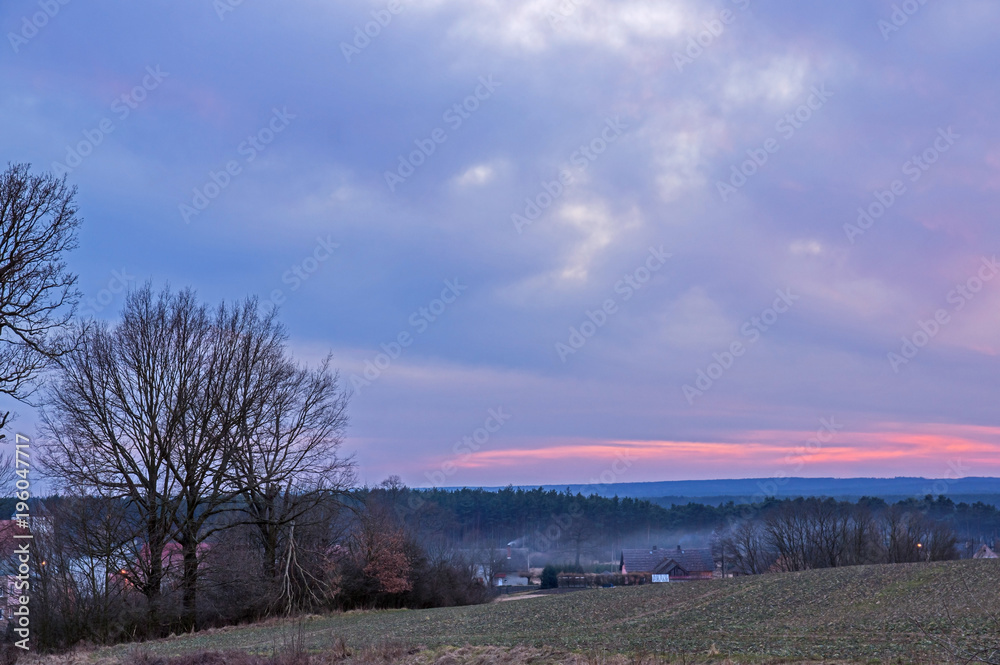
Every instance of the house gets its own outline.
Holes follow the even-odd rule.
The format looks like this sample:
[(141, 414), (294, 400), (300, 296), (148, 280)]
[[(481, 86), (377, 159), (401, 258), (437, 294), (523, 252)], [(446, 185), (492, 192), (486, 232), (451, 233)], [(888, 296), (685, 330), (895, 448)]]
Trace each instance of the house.
[(985, 544), (983, 544), (976, 552), (973, 556), (973, 559), (995, 559), (1000, 558), (992, 549)]
[(662, 549), (655, 546), (651, 549), (630, 549), (621, 551), (620, 572), (624, 575), (644, 575), (650, 582), (712, 579), (716, 567), (714, 559), (710, 549), (685, 549), (679, 546), (674, 550)]
[(526, 571), (510, 572), (505, 572), (501, 571), (490, 574), (487, 566), (478, 563), (475, 567), (473, 578), (481, 584), (487, 585), (487, 577), (490, 577), (490, 581), (489, 586), (501, 587), (502, 586), (526, 586), (530, 584), (531, 580)]
[(494, 574), (493, 586), (526, 586), (530, 584), (530, 578), (522, 572), (501, 572)]
[(521, 586), (530, 584), (529, 552), (527, 548), (516, 548), (509, 544), (504, 548), (497, 547), (481, 550), (456, 550), (456, 554), (467, 556), (473, 563), (473, 577), (482, 584), (489, 586)]

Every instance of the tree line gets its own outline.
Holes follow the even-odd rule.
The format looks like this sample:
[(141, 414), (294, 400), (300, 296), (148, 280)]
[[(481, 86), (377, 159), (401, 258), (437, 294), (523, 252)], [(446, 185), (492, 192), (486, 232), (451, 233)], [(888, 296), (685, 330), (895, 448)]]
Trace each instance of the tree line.
[(359, 607), (428, 606), (480, 602), (485, 590), (475, 584), (470, 563), (447, 557), (432, 557), (376, 495), (355, 492), (354, 462), (340, 453), (347, 421), (348, 398), (328, 357), (313, 368), (300, 365), (287, 353), (285, 332), (271, 312), (261, 312), (255, 299), (209, 309), (190, 290), (154, 292), (148, 285), (127, 294), (119, 322), (78, 326), (72, 348), (64, 355), (41, 393), (41, 458), (49, 476), (70, 496), (48, 511), (53, 521), (36, 536), (47, 565), (40, 574), (41, 604), (48, 612), (38, 628), (50, 644), (67, 645), (75, 639), (113, 640), (297, 612)]
[[(843, 534), (844, 523), (869, 515), (873, 520), (894, 519), (890, 533), (901, 534), (905, 527), (915, 532), (933, 527), (952, 534), (955, 540), (955, 555), (969, 555), (968, 545), (1000, 540), (1000, 510), (988, 503), (956, 503), (946, 497), (911, 498), (890, 504), (879, 498), (863, 498), (855, 503), (830, 499), (781, 499), (772, 497), (755, 504), (740, 504), (730, 501), (714, 505), (694, 503), (664, 507), (646, 500), (588, 495), (577, 492), (507, 487), (499, 490), (471, 489), (454, 490), (397, 488), (392, 499), (401, 518), (425, 540), (439, 543), (438, 547), (474, 548), (501, 547), (509, 544), (538, 554), (531, 559), (540, 565), (548, 563), (584, 564), (613, 561), (623, 548), (683, 544), (688, 547), (708, 547), (723, 534), (734, 535), (741, 527), (757, 535), (769, 520), (778, 538), (777, 517), (795, 515), (808, 509), (820, 522), (821, 531), (827, 527), (827, 511), (836, 515), (836, 527)], [(898, 538), (890, 543), (890, 561), (905, 559), (900, 552), (903, 541)], [(776, 539), (769, 550), (789, 555), (783, 548), (787, 539)], [(874, 563), (877, 559), (870, 553), (856, 558)], [(834, 560), (847, 561), (846, 555), (838, 554)]]
[[(209, 307), (190, 288), (155, 290), (150, 283), (127, 293), (116, 322), (82, 320), (75, 315), (80, 296), (64, 255), (76, 246), (79, 224), (74, 189), (51, 175), (34, 175), (26, 165), (13, 165), (0, 176), (0, 395), (38, 407), (41, 421), (34, 459), (61, 495), (33, 507), (31, 525), (36, 566), (31, 580), (33, 629), (43, 647), (138, 638), (276, 614), (335, 608), (458, 604), (483, 599), (468, 563), (431, 555), (378, 500), (355, 492), (354, 460), (340, 452), (348, 422), (349, 396), (328, 356), (313, 367), (299, 362), (287, 351), (287, 334), (273, 309), (264, 309), (254, 297)], [(0, 411), (0, 429), (12, 423), (13, 411)]]
[[(258, 526), (247, 519), (247, 506), (238, 499), (214, 525), (214, 536), (198, 552), (195, 627), (199, 629), (309, 612), (385, 608), (422, 608), (471, 604), (489, 600), (488, 589), (475, 581), (471, 562), (449, 554), (431, 552), (391, 516), (385, 507), (351, 492), (342, 498), (315, 501), (280, 533), (276, 575), (265, 577), (274, 560), (269, 558)], [(122, 499), (78, 495), (49, 497), (33, 503), (32, 512), (43, 517), (32, 526), (34, 555), (46, 564), (32, 570), (31, 587), (32, 644), (43, 650), (65, 649), (79, 643), (104, 644), (158, 637), (188, 625), (182, 551), (167, 544), (155, 615), (150, 615), (148, 550), (144, 538), (135, 536), (140, 515), (133, 501)]]
[(879, 499), (863, 499), (855, 503), (817, 498), (801, 498), (773, 503), (716, 531), (713, 546), (724, 570), (744, 574), (755, 574), (868, 564), (950, 560), (959, 558), (958, 537), (952, 524), (934, 516), (932, 509), (947, 501), (943, 496), (940, 501), (931, 499), (924, 505), (908, 501), (890, 505)]
[(124, 510), (114, 518), (118, 540), (141, 543), (127, 573), (136, 589), (146, 597), (150, 625), (159, 625), (165, 568), (176, 542), (182, 593), (181, 628), (192, 629), (196, 624), (200, 554), (220, 530), (231, 527), (233, 505), (239, 505), (238, 523), (250, 525), (262, 555), (263, 580), (290, 593), (280, 547), (292, 525), (319, 502), (345, 492), (353, 482), (351, 461), (339, 455), (347, 414), (347, 398), (326, 359), (315, 369), (299, 366), (285, 350), (285, 334), (272, 313), (261, 313), (254, 299), (212, 309), (198, 302), (192, 290), (153, 292), (149, 284), (127, 295), (119, 323), (80, 325), (70, 332), (74, 346), (63, 356), (41, 395), (41, 458), (48, 475), (61, 487), (83, 495), (120, 500), (110, 505)]

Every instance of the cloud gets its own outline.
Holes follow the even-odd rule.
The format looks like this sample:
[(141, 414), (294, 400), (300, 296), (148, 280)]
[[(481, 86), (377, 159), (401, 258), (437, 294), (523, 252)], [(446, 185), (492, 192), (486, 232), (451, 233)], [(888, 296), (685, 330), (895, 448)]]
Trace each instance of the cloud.
[[(1000, 239), (995, 217), (1000, 131), (989, 119), (1000, 95), (989, 28), (995, 2), (927, 5), (887, 42), (878, 31), (879, 9), (780, 0), (740, 12), (739, 3), (451, 0), (406, 3), (348, 62), (343, 49), (386, 3), (378, 0), (241, 5), (221, 22), (209, 3), (181, 0), (165, 5), (70, 5), (20, 52), (0, 61), (0, 137), (9, 159), (48, 168), (93, 128), (149, 64), (170, 71), (171, 76), (71, 173), (86, 223), (71, 264), (86, 289), (99, 290), (123, 266), (140, 280), (195, 286), (209, 302), (283, 290), (282, 317), (297, 348), (335, 349), (346, 375), (356, 372), (440, 293), (444, 279), (463, 279), (469, 290), (415, 342), (376, 385), (357, 396), (351, 442), (374, 477), (399, 471), (400, 460), (421, 469), (494, 404), (511, 404), (518, 415), (474, 478), (494, 485), (539, 475), (499, 451), (525, 450), (523, 459), (565, 459), (565, 481), (587, 478), (621, 445), (683, 454), (685, 465), (651, 464), (648, 474), (732, 475), (739, 470), (766, 470), (817, 418), (835, 411), (855, 430), (814, 460), (815, 473), (912, 473), (935, 466), (967, 442), (986, 445), (963, 428), (997, 426), (989, 399), (998, 369), (995, 287), (985, 286), (898, 376), (885, 357), (938, 308)], [(802, 297), (792, 313), (772, 327), (693, 408), (680, 389), (787, 287)], [(637, 268), (651, 247), (665, 246), (674, 257), (564, 364), (554, 349)], [(177, 208), (236, 159), (242, 172), (188, 225)], [(680, 72), (672, 58), (724, 7), (739, 17)], [(907, 191), (853, 244), (843, 230), (898, 178)], [(902, 167), (949, 125), (963, 138), (914, 182)], [(296, 114), (294, 123), (248, 163), (239, 146), (262, 130), (275, 107)], [(438, 127), (448, 134), (395, 191), (384, 177)], [(520, 234), (510, 220), (565, 170), (573, 180)], [(779, 145), (728, 201), (716, 186), (773, 137)], [(503, 84), (456, 128), (442, 117), (490, 74)], [(310, 255), (320, 238), (331, 238), (341, 249), (294, 288), (286, 273)], [(616, 118), (628, 126), (621, 138), (584, 166), (572, 159)], [(823, 84), (834, 95), (789, 134), (777, 126)], [(16, 31), (21, 11), (9, 4), (0, 9), (0, 23)], [(875, 425), (898, 422), (892, 441)], [(991, 449), (974, 448), (968, 453), (984, 461)]]
[(687, 28), (693, 28), (696, 15), (686, 2), (677, 1), (655, 6), (635, 1), (613, 2), (606, 0), (517, 0), (510, 2), (483, 0), (464, 2), (457, 0), (443, 0), (424, 5), (424, 11), (436, 12), (460, 5), (461, 14), (450, 27), (448, 34), (452, 41), (506, 49), (528, 54), (563, 46), (586, 46), (621, 53), (639, 41), (665, 40), (678, 37)]
[(495, 168), (489, 164), (479, 164), (469, 168), (455, 179), (455, 183), (461, 187), (479, 186), (484, 185), (493, 180), (496, 174)]
[(818, 255), (822, 253), (823, 249), (821, 243), (816, 240), (795, 240), (789, 247), (789, 251), (794, 255)]

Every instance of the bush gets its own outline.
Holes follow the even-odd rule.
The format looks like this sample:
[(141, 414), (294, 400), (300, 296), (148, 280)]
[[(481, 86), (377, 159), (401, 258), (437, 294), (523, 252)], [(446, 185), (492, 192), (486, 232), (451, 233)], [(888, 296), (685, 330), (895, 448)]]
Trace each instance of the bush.
[(559, 570), (556, 566), (549, 564), (543, 570), (541, 576), (541, 589), (550, 589), (558, 587), (558, 576)]

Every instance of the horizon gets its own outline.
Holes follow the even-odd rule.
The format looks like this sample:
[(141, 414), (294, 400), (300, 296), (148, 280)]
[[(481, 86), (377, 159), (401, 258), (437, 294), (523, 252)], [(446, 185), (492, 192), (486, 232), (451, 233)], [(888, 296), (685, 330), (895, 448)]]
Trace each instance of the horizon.
[[(492, 491), (508, 489), (525, 490), (543, 489), (547, 491), (564, 489), (582, 493), (588, 488), (605, 488), (609, 491), (632, 486), (646, 486), (753, 482), (762, 483), (774, 483), (775, 490), (772, 496), (782, 496), (789, 493), (804, 496), (854, 496), (854, 494), (842, 494), (832, 495), (821, 492), (811, 495), (796, 491), (782, 490), (786, 484), (798, 481), (864, 481), (868, 482), (897, 481), (920, 481), (934, 484), (919, 493), (890, 494), (893, 496), (924, 496), (982, 494), (983, 490), (979, 491), (952, 489), (953, 485), (970, 481), (1000, 481), (998, 477), (984, 476), (952, 477), (932, 478), (913, 476), (875, 477), (831, 477), (795, 476), (786, 478), (763, 477), (696, 479), (647, 481), (612, 483), (546, 483), (539, 485), (519, 485), (515, 484), (486, 486), (414, 486), (409, 489), (421, 490), (438, 489), (446, 491), (477, 490)], [(650, 498), (673, 497), (697, 499), (702, 498), (714, 498), (723, 496), (742, 497), (747, 495), (743, 492), (725, 491), (707, 495), (703, 489), (691, 494), (626, 494), (638, 498)], [(1000, 485), (994, 491), (1000, 497)], [(877, 491), (874, 495), (889, 494)]]
[[(623, 489), (628, 486), (641, 486), (678, 484), (762, 482), (780, 480), (787, 482), (802, 481), (919, 481), (945, 484), (944, 491), (934, 491), (936, 486), (930, 486), (929, 491), (894, 493), (874, 491), (870, 496), (842, 493), (833, 494), (821, 492), (814, 494), (806, 494), (799, 491), (781, 491), (784, 483), (777, 486), (777, 491), (766, 495), (759, 492), (754, 495), (778, 498), (804, 497), (809, 498), (835, 498), (847, 500), (855, 496), (888, 497), (894, 498), (905, 496), (920, 498), (927, 496), (961, 496), (983, 494), (995, 494), (1000, 500), (1000, 487), (991, 492), (952, 489), (952, 485), (966, 481), (1000, 481), (1000, 477), (962, 477), (934, 478), (903, 476), (891, 477), (818, 477), (803, 476), (778, 479), (771, 477), (726, 478), (628, 482), (606, 484), (568, 483), (547, 483), (539, 485), (521, 485), (511, 484), (500, 486), (404, 486), (408, 489), (418, 491), (436, 490), (454, 492), (466, 490), (491, 492), (509, 489), (528, 491), (538, 490), (563, 492), (563, 490), (586, 496), (603, 496), (609, 499), (611, 495), (585, 491), (589, 488), (600, 488)], [(641, 494), (629, 493), (620, 495), (646, 501), (661, 498), (686, 498), (697, 504), (699, 499), (734, 498), (749, 498), (746, 493), (720, 488), (721, 492), (709, 494), (702, 490), (689, 494)], [(379, 485), (362, 485), (353, 486), (350, 491), (379, 489)], [(34, 495), (37, 500), (63, 496), (58, 494)]]
[[(1000, 365), (1000, 232), (995, 212), (1000, 183), (1000, 74), (993, 70), (1000, 5), (979, 0), (923, 4), (899, 21), (892, 0), (853, 0), (812, 7), (788, 0), (679, 0), (651, 5), (634, 0), (568, 3), (352, 0), (335, 4), (295, 0), (276, 6), (239, 2), (79, 3), (15, 0), (1, 6), (0, 131), (4, 161), (65, 175), (78, 192), (80, 246), (65, 257), (82, 290), (81, 317), (114, 322), (130, 287), (191, 287), (210, 305), (254, 296), (278, 307), (295, 359), (315, 365), (329, 352), (352, 396), (344, 452), (356, 455), (358, 484), (374, 485), (396, 474), (409, 486), (537, 486), (771, 478), (1000, 478), (1000, 422), (994, 402)], [(10, 430), (35, 438), (38, 414), (4, 396), (0, 407), (20, 412)]]
[[(996, 480), (1000, 477), (986, 476), (975, 476), (931, 478), (920, 476), (793, 476), (783, 478), (788, 481), (797, 480), (945, 480), (951, 482), (967, 480)], [(614, 483), (612, 484), (637, 484), (717, 482), (767, 480), (773, 480), (774, 477), (758, 476), (756, 477), (738, 477), (666, 480), (662, 480)], [(508, 487), (504, 486), (443, 486), (437, 488), (442, 490), (463, 489), (490, 489)], [(586, 485), (590, 483), (571, 483), (571, 485)], [(514, 485), (514, 487), (530, 487), (527, 485)], [(552, 486), (556, 483), (547, 483), (543, 486)], [(593, 483), (600, 486), (605, 483)]]

